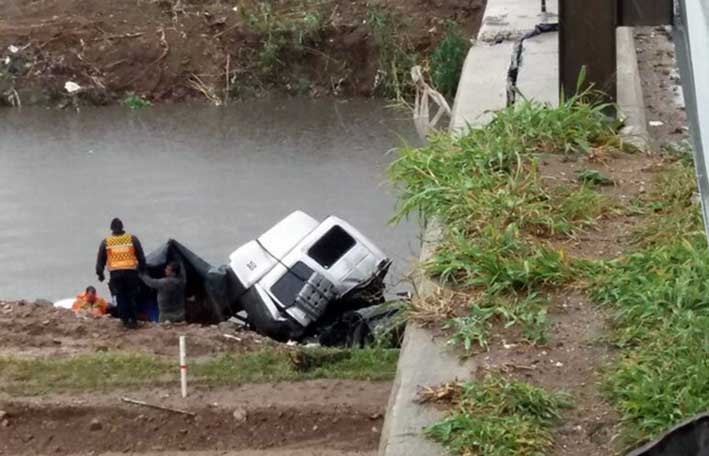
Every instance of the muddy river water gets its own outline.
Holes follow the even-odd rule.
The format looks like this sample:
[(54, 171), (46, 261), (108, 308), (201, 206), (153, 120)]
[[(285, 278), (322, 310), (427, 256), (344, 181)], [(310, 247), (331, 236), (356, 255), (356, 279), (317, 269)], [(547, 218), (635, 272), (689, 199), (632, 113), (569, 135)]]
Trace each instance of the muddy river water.
[[(294, 209), (301, 209), (320, 219), (332, 213), (352, 222), (396, 261), (389, 280), (394, 285), (409, 268), (419, 249), (418, 230), (415, 221), (393, 226), (387, 223), (392, 214), (394, 199), (384, 171), (395, 155), (387, 152), (404, 141), (416, 142), (411, 118), (373, 101), (279, 99), (251, 102), (246, 106), (213, 107), (201, 105), (158, 106), (134, 112), (122, 107), (83, 109), (79, 112), (40, 109), (0, 110), (0, 299), (57, 299), (72, 296), (88, 284), (97, 284), (93, 271), (98, 243), (107, 233), (111, 217), (122, 217), (128, 231), (140, 237), (147, 253), (170, 237), (181, 241), (212, 264), (223, 264), (232, 250), (263, 232)], [(106, 296), (107, 288), (102, 284), (99, 291)]]

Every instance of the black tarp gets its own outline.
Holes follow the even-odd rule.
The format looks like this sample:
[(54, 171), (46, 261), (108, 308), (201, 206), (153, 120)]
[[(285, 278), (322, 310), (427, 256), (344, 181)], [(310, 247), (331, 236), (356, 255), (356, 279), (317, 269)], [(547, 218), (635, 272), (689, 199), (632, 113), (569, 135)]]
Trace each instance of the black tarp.
[[(187, 280), (186, 287), (186, 318), (188, 322), (205, 323), (216, 323), (226, 320), (240, 310), (237, 298), (244, 292), (243, 286), (227, 266), (214, 267), (179, 242), (171, 239), (161, 246), (146, 256), (147, 273), (152, 277), (159, 278), (164, 276), (165, 266), (170, 262), (178, 262), (185, 271)], [(145, 287), (143, 299), (151, 301), (155, 299), (155, 293)]]
[(658, 439), (628, 454), (628, 456), (709, 456), (709, 413), (697, 416), (686, 421), (673, 428)]

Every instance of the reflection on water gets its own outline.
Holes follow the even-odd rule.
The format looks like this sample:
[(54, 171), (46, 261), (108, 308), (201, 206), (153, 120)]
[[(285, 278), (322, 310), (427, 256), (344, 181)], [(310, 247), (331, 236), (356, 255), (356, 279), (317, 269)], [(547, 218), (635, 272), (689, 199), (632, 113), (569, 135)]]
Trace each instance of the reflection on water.
[(70, 296), (96, 280), (93, 271), (99, 240), (106, 235), (111, 217), (120, 216), (128, 230), (140, 237), (147, 252), (169, 238), (177, 239), (214, 264), (224, 264), (233, 249), (260, 234), (291, 211), (299, 208), (318, 218), (333, 214), (345, 218), (369, 236), (396, 261), (389, 282), (396, 282), (418, 251), (417, 228), (413, 222), (393, 227), (387, 225), (394, 202), (384, 171), (394, 156), (386, 152), (404, 140), (415, 141), (415, 134), (408, 116), (392, 112), (376, 102), (292, 99), (259, 101), (226, 108), (184, 105), (155, 107), (134, 113), (120, 107), (85, 109), (79, 113), (36, 109), (0, 110), (0, 299), (44, 297), (54, 299)]

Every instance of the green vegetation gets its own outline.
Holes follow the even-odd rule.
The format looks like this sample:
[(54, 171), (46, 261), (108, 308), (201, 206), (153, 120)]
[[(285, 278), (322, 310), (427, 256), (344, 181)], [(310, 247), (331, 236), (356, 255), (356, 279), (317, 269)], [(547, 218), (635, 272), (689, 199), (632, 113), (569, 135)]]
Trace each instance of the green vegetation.
[[(304, 47), (316, 46), (327, 25), (323, 20), (323, 1), (313, 0), (304, 0), (299, 8), (274, 12), (272, 2), (260, 1), (250, 7), (241, 8), (241, 14), (245, 24), (249, 29), (261, 37), (261, 48), (258, 52), (258, 62), (260, 70), (263, 75), (272, 75), (283, 66), (283, 57), (288, 50), (302, 51)], [(235, 86), (235, 90), (240, 87)]]
[(137, 95), (133, 93), (130, 93), (123, 99), (122, 104), (132, 110), (137, 110), (152, 106), (152, 103), (148, 100), (145, 99), (141, 96)]
[[(73, 390), (100, 390), (177, 381), (178, 371), (174, 361), (146, 354), (114, 352), (69, 357), (35, 358), (0, 357), (0, 392), (12, 395), (38, 395)], [(238, 355), (224, 355), (216, 358), (194, 362), (190, 367), (191, 382), (196, 384), (225, 385), (303, 380), (325, 378), (381, 381), (393, 379), (399, 350), (383, 349), (344, 350), (318, 348), (305, 350), (296, 353), (308, 361), (304, 364), (293, 363), (293, 352), (268, 350)]]
[(431, 77), (434, 87), (446, 97), (450, 100), (454, 99), (467, 54), (471, 44), (469, 40), (466, 40), (459, 28), (452, 22), (451, 22), (445, 35), (432, 54), (431, 59)]
[(467, 383), (463, 385), (457, 395), (453, 400), (455, 405), (444, 420), (429, 427), (425, 432), (429, 437), (443, 444), (454, 455), (517, 456), (543, 455), (551, 446), (552, 442), (551, 431), (563, 408), (572, 406), (567, 395), (562, 393), (550, 393), (540, 388), (520, 382), (512, 381), (499, 376), (490, 376), (478, 383)]
[(447, 133), (432, 137), (428, 146), (419, 149), (405, 148), (389, 170), (390, 176), (402, 191), (395, 221), (412, 214), (440, 221), (444, 228), (443, 238), (433, 258), (424, 266), (429, 274), (439, 277), (451, 285), (479, 291), (483, 297), (469, 300), (470, 315), (448, 323), (456, 332), (454, 339), (470, 349), (475, 343), (485, 347), (488, 327), (495, 320), (510, 324), (520, 323), (533, 340), (543, 340), (543, 327), (546, 321), (543, 300), (537, 299), (537, 292), (560, 286), (575, 280), (582, 272), (594, 269), (592, 262), (571, 258), (551, 241), (567, 239), (587, 227), (612, 208), (612, 201), (587, 185), (551, 185), (539, 174), (539, 157), (544, 154), (569, 154), (586, 153), (598, 148), (616, 150), (620, 147), (616, 124), (602, 114), (606, 106), (589, 104), (580, 96), (565, 101), (556, 108), (533, 102), (523, 102), (497, 113), (491, 123), (459, 138), (451, 138)]
[(579, 181), (587, 184), (596, 185), (612, 185), (613, 181), (602, 173), (596, 170), (585, 170), (577, 172), (577, 177)]
[(368, 15), (367, 22), (372, 30), (378, 50), (379, 68), (375, 84), (375, 90), (378, 95), (393, 99), (400, 100), (413, 92), (413, 86), (410, 75), (411, 68), (417, 64), (418, 57), (411, 44), (405, 41), (405, 37), (402, 32), (404, 19), (374, 3), (368, 3)]
[(415, 89), (410, 76), (411, 68), (419, 63), (421, 58), (430, 60), (430, 76), (434, 87), (450, 100), (454, 98), (466, 56), (471, 44), (454, 22), (450, 21), (445, 34), (429, 56), (420, 54), (413, 43), (408, 40), (405, 31), (407, 20), (375, 3), (369, 3), (367, 22), (371, 28), (378, 49), (379, 69), (375, 84), (375, 91), (381, 96), (397, 100), (401, 100), (413, 94)]
[(706, 330), (709, 324), (709, 255), (698, 204), (691, 202), (696, 188), (694, 169), (688, 161), (677, 161), (659, 177), (656, 188), (646, 205), (648, 220), (637, 232), (638, 248), (626, 256), (609, 263), (591, 287), (593, 298), (615, 310), (613, 341), (624, 350), (618, 365), (610, 371), (605, 386), (609, 395), (623, 414), (630, 443), (635, 443), (665, 430), (682, 419), (709, 409), (709, 355), (709, 337)]
[(504, 321), (507, 327), (515, 325), (520, 326), (526, 339), (535, 343), (544, 343), (547, 339), (547, 328), (548, 324), (547, 315), (548, 301), (534, 293), (524, 296), (485, 296), (479, 300), (470, 302), (467, 316), (454, 318), (445, 322), (443, 327), (453, 331), (449, 344), (462, 346), (466, 353), (470, 354), (477, 346), (487, 350), (488, 346), (487, 335), (495, 321)]
[(241, 14), (249, 29), (261, 37), (261, 48), (258, 54), (258, 60), (261, 71), (264, 75), (271, 75), (283, 65), (282, 57), (288, 50), (302, 51), (305, 46), (316, 46), (327, 25), (323, 20), (323, 2), (318, 0), (306, 0), (297, 9), (274, 12), (272, 2), (260, 1), (251, 7), (241, 8)]

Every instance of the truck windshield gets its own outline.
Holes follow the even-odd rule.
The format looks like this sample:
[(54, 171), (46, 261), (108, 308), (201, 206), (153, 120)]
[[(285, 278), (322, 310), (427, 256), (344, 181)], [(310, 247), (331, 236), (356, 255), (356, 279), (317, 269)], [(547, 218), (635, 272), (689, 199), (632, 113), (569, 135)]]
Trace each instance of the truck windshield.
[(355, 239), (346, 232), (342, 227), (335, 225), (322, 236), (316, 243), (312, 245), (308, 251), (308, 255), (320, 264), (326, 269), (331, 267), (351, 249), (356, 245)]
[(295, 304), (297, 296), (310, 278), (314, 271), (302, 262), (297, 262), (271, 287), (271, 291), (284, 307), (289, 307)]

